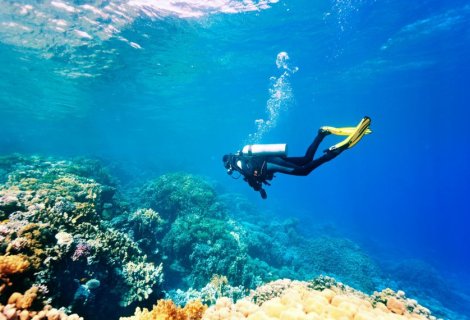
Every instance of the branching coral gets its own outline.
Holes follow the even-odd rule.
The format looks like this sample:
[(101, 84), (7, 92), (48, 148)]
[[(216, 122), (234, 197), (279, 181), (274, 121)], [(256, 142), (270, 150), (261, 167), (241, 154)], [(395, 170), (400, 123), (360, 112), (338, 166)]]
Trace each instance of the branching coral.
[(148, 298), (151, 293), (152, 293), (154, 285), (162, 281), (162, 264), (156, 267), (154, 264), (143, 261), (131, 261), (124, 265), (122, 273), (124, 280), (130, 289), (126, 291), (125, 295), (122, 298), (120, 304), (123, 306), (127, 306), (135, 301), (141, 301)]
[(139, 246), (143, 250), (150, 256), (158, 255), (159, 250), (159, 242), (162, 236), (162, 231), (165, 225), (165, 221), (159, 216), (161, 215), (152, 209), (144, 209), (140, 208), (129, 214), (121, 215), (111, 221), (112, 225), (117, 228), (126, 232)]

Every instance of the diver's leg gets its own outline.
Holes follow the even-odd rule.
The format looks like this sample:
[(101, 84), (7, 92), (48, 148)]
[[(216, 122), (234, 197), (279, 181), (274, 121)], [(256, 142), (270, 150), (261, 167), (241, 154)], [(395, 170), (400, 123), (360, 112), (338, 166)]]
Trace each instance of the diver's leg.
[(273, 163), (268, 163), (267, 166), (268, 175), (271, 175), (275, 173), (279, 173), (290, 174), (297, 169), (301, 167), (296, 166), (292, 166), (292, 164), (288, 164), (284, 166), (279, 164)]
[(307, 164), (302, 166), (300, 166), (292, 170), (288, 173), (287, 174), (299, 176), (307, 176), (308, 174), (319, 166), (333, 159), (339, 155), (345, 149), (335, 149), (337, 150), (329, 151), (325, 152), (322, 156), (317, 159), (313, 160)]
[(321, 127), (317, 136), (308, 149), (306, 155), (303, 157), (296, 157), (282, 158), (283, 163), (277, 162), (276, 163), (284, 168), (273, 169), (277, 172), (280, 172), (292, 175), (305, 176), (322, 164), (331, 160), (347, 149), (352, 147), (360, 141), (364, 135), (371, 132), (369, 128), (371, 121), (369, 117), (365, 116), (358, 125), (352, 129), (350, 128), (332, 128), (336, 130), (342, 130), (341, 135), (348, 133), (350, 133), (346, 139), (339, 143), (327, 149), (323, 155), (317, 159), (313, 160), (316, 151), (325, 136), (332, 133), (332, 129), (328, 127)]
[(329, 133), (328, 131), (321, 129), (319, 129), (317, 135), (314, 140), (308, 148), (305, 155), (302, 157), (290, 157), (282, 158), (286, 161), (293, 164), (298, 166), (302, 166), (307, 164), (312, 161), (315, 154), (320, 144), (323, 140)]

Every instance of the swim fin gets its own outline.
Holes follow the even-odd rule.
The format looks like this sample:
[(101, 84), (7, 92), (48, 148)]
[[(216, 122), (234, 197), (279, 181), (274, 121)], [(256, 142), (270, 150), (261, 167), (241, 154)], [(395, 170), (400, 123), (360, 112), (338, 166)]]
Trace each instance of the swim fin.
[[(327, 132), (331, 134), (342, 136), (348, 136), (354, 133), (357, 127), (343, 127), (339, 128), (328, 126), (324, 126), (320, 128), (322, 131)], [(367, 128), (365, 132), (365, 134), (369, 134), (373, 132), (368, 128)]]
[[(325, 151), (332, 151), (340, 149), (344, 149), (351, 148), (361, 140), (364, 135), (372, 132), (368, 127), (370, 126), (371, 120), (369, 117), (365, 116), (357, 126), (352, 128), (333, 128), (339, 133), (330, 132), (339, 135), (344, 135), (348, 132), (350, 132), (347, 138), (335, 145)], [(332, 128), (331, 126), (327, 128)]]

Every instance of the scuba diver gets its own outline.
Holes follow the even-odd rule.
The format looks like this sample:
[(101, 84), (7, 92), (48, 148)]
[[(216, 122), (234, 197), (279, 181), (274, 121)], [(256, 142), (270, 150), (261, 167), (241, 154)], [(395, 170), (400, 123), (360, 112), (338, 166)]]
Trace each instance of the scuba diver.
[[(223, 156), (223, 162), (228, 174), (231, 175), (235, 171), (239, 172), (243, 178), (255, 191), (259, 191), (262, 198), (266, 200), (267, 194), (262, 184), (270, 185), (269, 181), (273, 179), (275, 173), (282, 173), (290, 175), (302, 176), (306, 176), (320, 165), (333, 159), (341, 153), (357, 144), (365, 134), (372, 133), (369, 128), (371, 121), (370, 117), (365, 116), (356, 127), (349, 127), (339, 128), (324, 126), (319, 129), (317, 135), (303, 157), (287, 157), (287, 144), (261, 144), (247, 145), (240, 151), (234, 154), (227, 154)], [(330, 134), (347, 136), (344, 140), (336, 144), (325, 150), (323, 155), (314, 160), (314, 155), (323, 139)]]

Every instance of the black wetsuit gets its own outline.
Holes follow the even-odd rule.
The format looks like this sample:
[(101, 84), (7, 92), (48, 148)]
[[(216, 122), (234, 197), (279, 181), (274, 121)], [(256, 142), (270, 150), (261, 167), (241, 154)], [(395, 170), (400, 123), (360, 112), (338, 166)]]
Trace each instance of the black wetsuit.
[(241, 154), (229, 155), (229, 165), (226, 161), (226, 167), (239, 172), (243, 175), (244, 179), (255, 191), (259, 191), (262, 197), (266, 199), (266, 193), (262, 187), (264, 183), (269, 185), (268, 181), (273, 179), (275, 173), (279, 172), (290, 175), (305, 176), (322, 164), (331, 160), (341, 153), (345, 149), (341, 148), (332, 151), (328, 150), (323, 155), (316, 159), (313, 159), (316, 152), (324, 137), (330, 133), (319, 129), (318, 134), (307, 150), (305, 155), (301, 157), (267, 156), (259, 156), (255, 155), (251, 156)]

